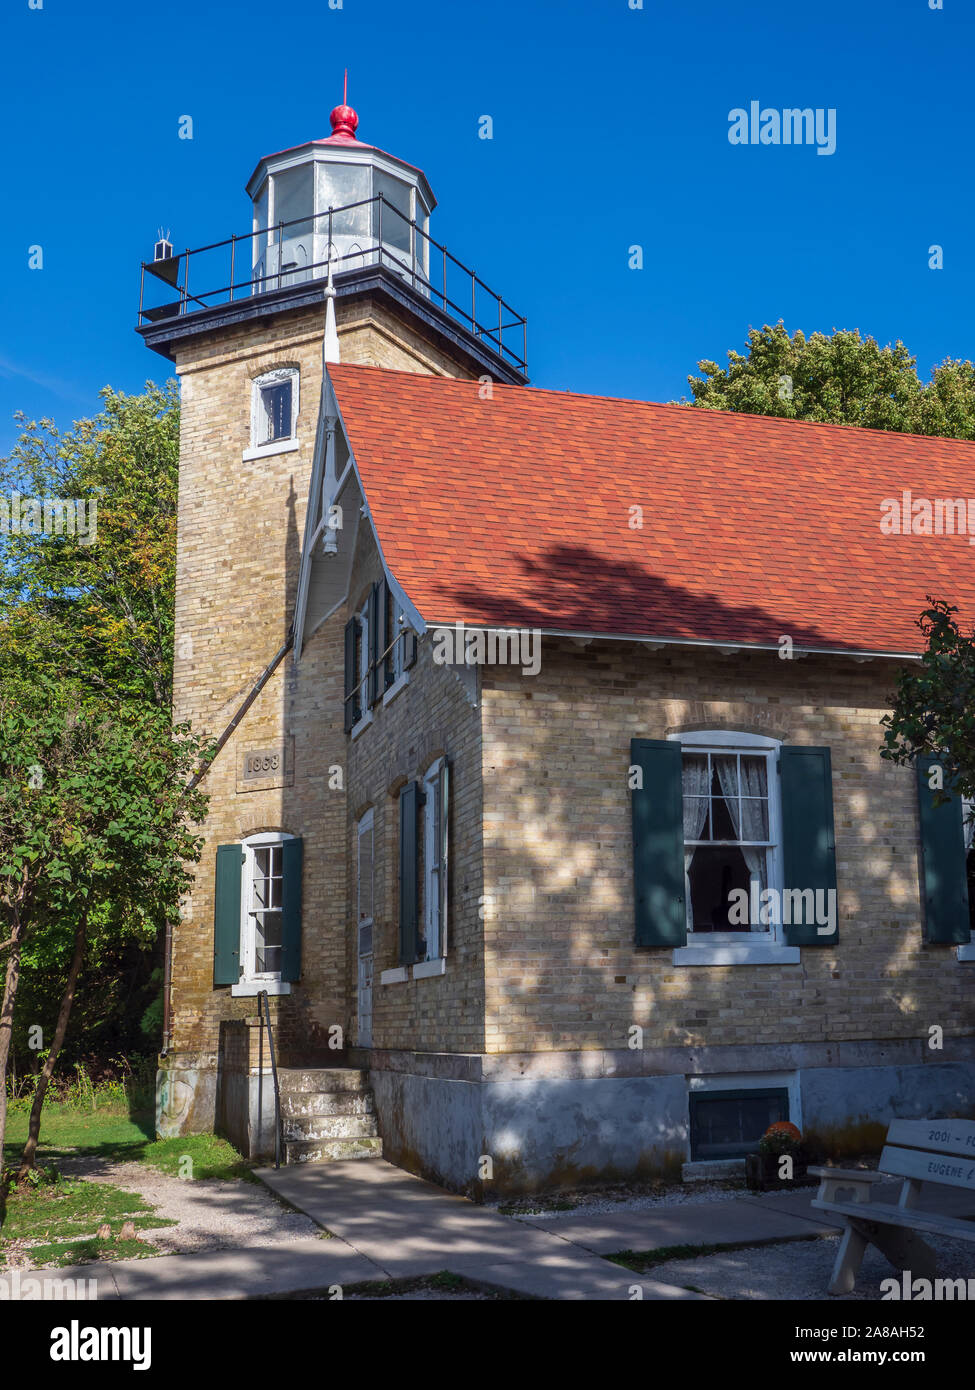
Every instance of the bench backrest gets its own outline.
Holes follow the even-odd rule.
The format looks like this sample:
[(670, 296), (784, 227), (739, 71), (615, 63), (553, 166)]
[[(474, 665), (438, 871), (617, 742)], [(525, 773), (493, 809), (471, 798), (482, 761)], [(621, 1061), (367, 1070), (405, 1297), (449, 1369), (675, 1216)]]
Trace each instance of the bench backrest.
[(939, 1120), (896, 1120), (890, 1124), (885, 1145), (878, 1166), (881, 1173), (968, 1189), (975, 1189), (975, 1121), (954, 1119)]

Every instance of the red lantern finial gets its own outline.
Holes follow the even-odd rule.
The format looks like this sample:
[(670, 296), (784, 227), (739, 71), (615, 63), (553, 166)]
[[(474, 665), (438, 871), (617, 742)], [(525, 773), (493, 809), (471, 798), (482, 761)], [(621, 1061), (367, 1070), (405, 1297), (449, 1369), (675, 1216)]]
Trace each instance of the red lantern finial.
[(343, 103), (332, 110), (330, 117), (333, 136), (355, 139), (355, 134), (358, 124), (358, 115), (347, 103), (347, 94), (348, 74), (345, 68), (344, 78)]

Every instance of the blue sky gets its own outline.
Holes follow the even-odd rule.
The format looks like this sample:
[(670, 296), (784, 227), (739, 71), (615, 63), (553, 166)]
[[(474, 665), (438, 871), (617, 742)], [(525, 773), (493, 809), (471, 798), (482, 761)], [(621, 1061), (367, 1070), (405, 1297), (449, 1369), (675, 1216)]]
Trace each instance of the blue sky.
[[(494, 0), (490, 4), (389, 0), (292, 0), (288, 6), (207, 0), (186, 7), (119, 0), (5, 0), (2, 28), (3, 215), (0, 219), (0, 452), (14, 441), (14, 410), (66, 424), (97, 409), (97, 392), (106, 382), (133, 392), (169, 367), (135, 334), (140, 260), (150, 256), (157, 226), (171, 227), (176, 248), (200, 245), (250, 228), (245, 183), (260, 155), (327, 134), (346, 65), (361, 137), (425, 168), (439, 201), (430, 231), (529, 319), (529, 374), (539, 386), (656, 400), (680, 398), (696, 362), (742, 345), (748, 327), (783, 318), (790, 331), (857, 327), (884, 342), (903, 338), (925, 376), (937, 360), (975, 355), (971, 56), (975, 48), (975, 5), (953, 0), (933, 12), (927, 0), (724, 0), (642, 0)], [(810, 146), (732, 146), (728, 112), (753, 100), (765, 107), (836, 108), (836, 152), (822, 157)], [(944, 246), (944, 270), (927, 268), (931, 244)], [(44, 269), (28, 270), (28, 247), (43, 246)], [(478, 139), (478, 117), (493, 116), (494, 140)], [(631, 245), (643, 246), (644, 269), (627, 268)], [(178, 121), (193, 116), (194, 140), (178, 139)]]

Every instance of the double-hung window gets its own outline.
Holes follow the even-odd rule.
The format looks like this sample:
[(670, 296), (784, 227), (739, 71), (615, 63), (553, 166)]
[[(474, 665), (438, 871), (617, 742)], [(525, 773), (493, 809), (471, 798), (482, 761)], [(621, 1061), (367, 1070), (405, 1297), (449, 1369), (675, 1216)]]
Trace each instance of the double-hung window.
[(399, 906), (400, 924), (400, 965), (413, 967), (414, 977), (443, 973), (448, 931), (448, 867), (449, 765), (445, 758), (438, 758), (420, 781), (410, 782), (402, 788), (399, 799), (400, 823)]
[(270, 832), (253, 835), (240, 843), (217, 846), (214, 921), (214, 984), (231, 984), (237, 993), (254, 994), (263, 988), (273, 992), (287, 992), (287, 985), (300, 977), (301, 936), (302, 839), (283, 833)]
[(245, 454), (245, 459), (262, 457), (266, 455), (298, 448), (296, 436), (299, 402), (299, 374), (297, 369), (288, 367), (270, 371), (255, 379), (252, 384), (251, 430), (251, 447)]

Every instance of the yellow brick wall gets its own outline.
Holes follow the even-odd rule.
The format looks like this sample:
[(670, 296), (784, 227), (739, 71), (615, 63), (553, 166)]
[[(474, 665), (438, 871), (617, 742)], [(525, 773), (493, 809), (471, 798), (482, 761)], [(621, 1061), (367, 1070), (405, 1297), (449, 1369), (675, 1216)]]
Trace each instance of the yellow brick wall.
[[(176, 601), (175, 718), (214, 736), (223, 730), (285, 639), (293, 612), (321, 386), (322, 309), (285, 312), (210, 334), (180, 348), (176, 364), (182, 387)], [(323, 1052), (335, 1023), (349, 1036), (351, 1006), (347, 864), (348, 814), (344, 790), (329, 788), (329, 768), (346, 765), (347, 743), (342, 723), (344, 612), (339, 612), (313, 636), (298, 668), (286, 657), (219, 756), (203, 784), (211, 798), (204, 847), (186, 917), (173, 931), (172, 1050), (212, 1064), (220, 1045), (220, 1022), (256, 1019), (256, 1001), (213, 988), (213, 891), (216, 847), (262, 830), (282, 830), (304, 839), (302, 978), (290, 996), (271, 1001), (285, 1060), (309, 1061)], [(339, 300), (338, 317), (343, 360), (424, 372), (460, 374), (461, 369), (418, 332), (369, 299)], [(299, 450), (244, 462), (251, 441), (251, 379), (279, 366), (300, 368)], [(244, 750), (275, 746), (287, 737), (294, 739), (294, 785), (266, 790), (238, 790), (238, 765)]]
[[(490, 904), (485, 929), (486, 1051), (627, 1048), (629, 1026), (642, 1025), (646, 1047), (925, 1038), (930, 1025), (941, 1025), (949, 1037), (974, 1031), (972, 967), (957, 962), (953, 948), (923, 945), (920, 924), (915, 780), (912, 773), (880, 760), (880, 719), (896, 676), (891, 665), (822, 658), (782, 661), (773, 653), (726, 657), (704, 649), (651, 651), (629, 644), (580, 646), (554, 639), (545, 642), (540, 675), (525, 680), (505, 667), (483, 669), (484, 889)], [(798, 966), (674, 967), (671, 949), (634, 947), (630, 798), (626, 783), (631, 737), (662, 738), (677, 730), (730, 728), (832, 749), (840, 946), (803, 948)]]

